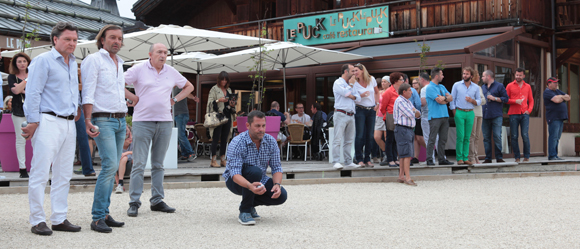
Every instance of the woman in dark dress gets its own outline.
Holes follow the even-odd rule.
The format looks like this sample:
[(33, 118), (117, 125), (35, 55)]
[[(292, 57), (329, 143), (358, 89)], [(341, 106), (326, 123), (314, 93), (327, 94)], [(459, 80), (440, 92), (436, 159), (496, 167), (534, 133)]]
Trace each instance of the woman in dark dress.
[(28, 178), (26, 166), (26, 159), (25, 150), (26, 142), (25, 138), (21, 136), (20, 132), (21, 124), (26, 120), (23, 108), (23, 104), (25, 100), (25, 90), (27, 82), (28, 72), (28, 67), (31, 60), (29, 56), (22, 52), (17, 54), (11, 59), (9, 70), (10, 74), (8, 77), (8, 84), (12, 94), (13, 94), (12, 105), (12, 119), (14, 127), (16, 139), (16, 149), (20, 172), (20, 178)]

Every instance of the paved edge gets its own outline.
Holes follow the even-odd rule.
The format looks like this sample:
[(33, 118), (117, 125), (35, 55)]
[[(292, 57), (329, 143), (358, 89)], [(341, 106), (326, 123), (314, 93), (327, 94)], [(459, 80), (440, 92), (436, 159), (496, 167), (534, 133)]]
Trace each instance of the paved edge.
[[(580, 176), (580, 171), (562, 171), (560, 172), (529, 172), (507, 173), (490, 173), (468, 174), (438, 175), (412, 176), (415, 181), (430, 181), (453, 180), (484, 179), (509, 178), (534, 177), (557, 176)], [(397, 180), (398, 176), (386, 176), (382, 177), (365, 177), (331, 178), (309, 179), (285, 179), (282, 185), (300, 185), (323, 184), (358, 183), (394, 182)], [(178, 189), (201, 188), (221, 188), (226, 187), (224, 181), (213, 181), (209, 182), (164, 182), (164, 189)], [(0, 187), (0, 195), (7, 194), (28, 194), (28, 187)], [(71, 185), (69, 193), (94, 192), (95, 185)], [(150, 189), (151, 183), (146, 183), (143, 188)], [(50, 194), (50, 187), (47, 187), (45, 192)]]

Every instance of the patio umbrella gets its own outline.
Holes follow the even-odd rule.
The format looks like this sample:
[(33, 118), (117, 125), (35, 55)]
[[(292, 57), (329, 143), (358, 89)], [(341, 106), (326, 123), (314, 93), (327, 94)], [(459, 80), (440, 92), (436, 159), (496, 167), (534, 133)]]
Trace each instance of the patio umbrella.
[[(200, 61), (201, 59), (214, 57), (217, 55), (200, 52), (192, 52), (190, 53), (182, 54), (174, 56), (173, 61), (173, 67), (180, 72), (191, 73), (196, 73), (196, 82), (199, 82), (199, 78), (200, 74), (216, 74), (222, 71), (239, 73), (248, 71), (248, 68), (244, 67), (240, 67), (229, 65), (224, 64), (208, 63), (204, 63)], [(148, 61), (146, 60), (135, 61), (126, 62), (123, 64), (130, 66)], [(201, 120), (199, 119), (200, 111), (200, 105), (196, 103), (196, 120)], [(199, 98), (201, 93), (198, 87), (197, 96)]]
[(0, 72), (0, 73), (2, 80), (2, 86), (7, 85), (8, 85), (8, 83), (7, 79), (9, 74), (2, 72)]
[[(264, 59), (263, 67), (272, 69), (279, 68), (283, 68), (284, 96), (284, 100), (285, 106), (287, 106), (286, 93), (286, 79), (285, 75), (287, 67), (296, 67), (329, 63), (344, 61), (369, 59), (373, 57), (341, 52), (306, 46), (300, 44), (289, 42), (277, 42), (279, 43), (268, 44), (264, 44), (266, 53), (262, 55)], [(239, 67), (252, 67), (255, 63), (255, 57), (258, 57), (260, 53), (260, 48), (253, 48), (200, 60), (205, 63), (227, 64)]]

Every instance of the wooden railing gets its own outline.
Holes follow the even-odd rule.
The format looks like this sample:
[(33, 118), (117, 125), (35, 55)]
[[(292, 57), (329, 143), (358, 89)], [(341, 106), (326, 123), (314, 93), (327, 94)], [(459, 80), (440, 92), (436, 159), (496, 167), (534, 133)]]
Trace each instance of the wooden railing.
[[(550, 4), (549, 0), (450, 0), (444, 1), (419, 0), (390, 7), (390, 31), (401, 34), (414, 32), (419, 29), (423, 32), (438, 32), (452, 30), (460, 30), (470, 27), (483, 27), (504, 26), (508, 24), (519, 25), (525, 22), (530, 22), (545, 26), (551, 26), (549, 12)], [(578, 20), (577, 12), (580, 5), (580, 0), (564, 4), (558, 4), (558, 8), (564, 13), (562, 19), (571, 24), (577, 24), (579, 20), (570, 21), (571, 16)], [(257, 25), (241, 25), (218, 30), (221, 31), (257, 37), (259, 33)], [(268, 24), (268, 39), (284, 40), (283, 22), (279, 20)]]
[(557, 30), (574, 29), (580, 27), (580, 1), (576, 0), (577, 1), (570, 1), (566, 2), (556, 3), (556, 20)]

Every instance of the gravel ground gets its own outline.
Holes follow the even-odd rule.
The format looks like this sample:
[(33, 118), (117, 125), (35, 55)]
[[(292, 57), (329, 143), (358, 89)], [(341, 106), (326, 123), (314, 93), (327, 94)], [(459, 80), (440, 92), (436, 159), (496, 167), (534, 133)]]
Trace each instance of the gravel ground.
[[(1, 210), (0, 221), (0, 248), (38, 248), (42, 247), (65, 248), (79, 247), (84, 248), (251, 248), (505, 248), (579, 248), (580, 176), (471, 180), (419, 181), (417, 188), (395, 183), (364, 183), (285, 186), (289, 194), (288, 201), (281, 206), (256, 208), (262, 219), (254, 226), (241, 226), (237, 221), (239, 197), (232, 194), (225, 188), (166, 190), (166, 202), (178, 210), (173, 214), (150, 212), (148, 205), (149, 191), (141, 197), (145, 201), (137, 218), (126, 217), (128, 194), (112, 195), (111, 213), (117, 220), (127, 222), (124, 228), (115, 228), (111, 234), (101, 234), (90, 230), (92, 193), (75, 193), (69, 195), (69, 221), (83, 227), (80, 233), (55, 232), (52, 236), (43, 237), (32, 234), (28, 222), (28, 195), (0, 195)], [(48, 194), (44, 210), (50, 210)]]

